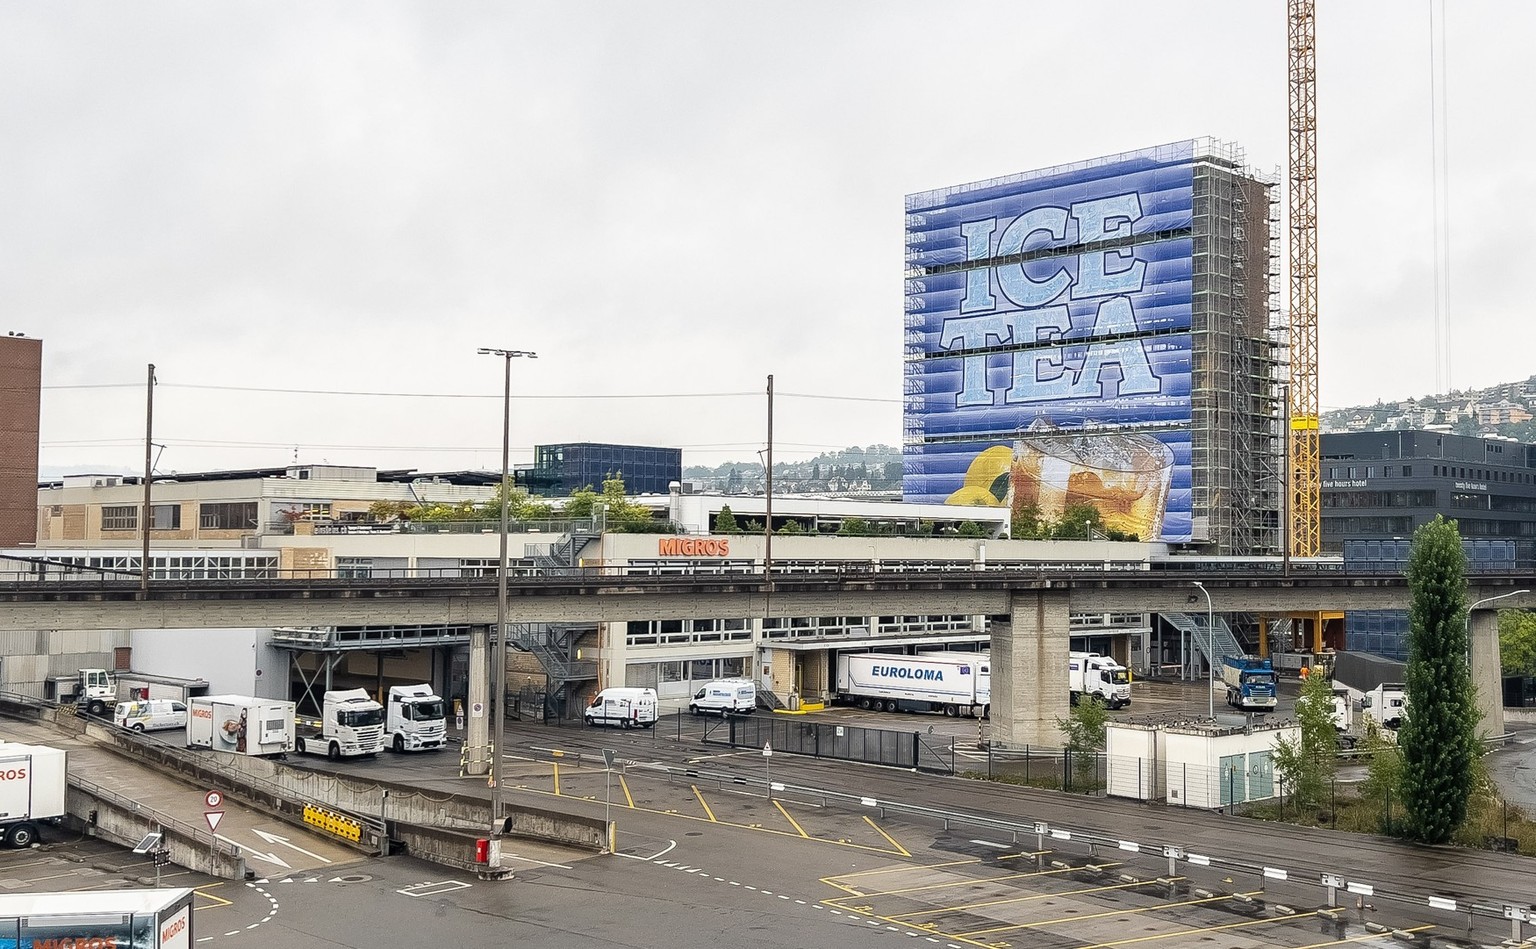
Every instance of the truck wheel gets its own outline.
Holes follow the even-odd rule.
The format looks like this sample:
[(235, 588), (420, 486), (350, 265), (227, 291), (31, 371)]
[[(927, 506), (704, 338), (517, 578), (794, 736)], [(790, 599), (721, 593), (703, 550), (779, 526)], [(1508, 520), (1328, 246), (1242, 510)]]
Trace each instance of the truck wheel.
[(589, 716), (585, 716), (584, 721), (586, 726), (591, 727), (594, 725), (594, 719)]
[(871, 701), (867, 698), (860, 698), (858, 701), (858, 707), (863, 710), (869, 710), (871, 707)]
[(627, 730), (632, 727), (631, 719), (626, 718), (622, 720), (622, 729)]
[(333, 761), (339, 760), (341, 756), (339, 743), (332, 741), (329, 745), (327, 752), (327, 757)]
[(145, 730), (145, 726), (143, 722), (139, 722), (132, 725), (132, 729), (136, 732), (143, 733)]
[(88, 706), (88, 710), (91, 715), (100, 717), (104, 714), (106, 706), (100, 699), (90, 701)]
[(700, 714), (700, 708), (696, 705), (690, 704), (689, 710), (692, 715), (697, 716)]
[(306, 742), (304, 738), (298, 738), (296, 741), (296, 751), (300, 754), (306, 753)]
[(395, 733), (393, 740), (393, 751), (398, 754), (404, 752), (405, 748), (403, 737), (400, 733)]
[(12, 827), (6, 837), (6, 841), (9, 846), (16, 849), (23, 849), (28, 848), (36, 842), (37, 838), (36, 830), (29, 823), (21, 823)]

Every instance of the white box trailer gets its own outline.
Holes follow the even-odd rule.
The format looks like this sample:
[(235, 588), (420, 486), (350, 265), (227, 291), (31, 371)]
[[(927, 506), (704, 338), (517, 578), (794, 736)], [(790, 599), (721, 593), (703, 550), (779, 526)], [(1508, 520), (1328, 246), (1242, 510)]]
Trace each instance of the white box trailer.
[(211, 749), (252, 756), (284, 755), (295, 750), (295, 702), (234, 695), (196, 696), (189, 701), (188, 747)]
[(81, 949), (190, 949), (194, 944), (193, 890), (186, 888), (87, 890), (69, 892), (0, 894), (0, 947), (77, 947)]
[(37, 841), (38, 825), (42, 823), (57, 823), (65, 813), (67, 763), (65, 750), (42, 746), (0, 742), (0, 838), (9, 846), (19, 848), (29, 847)]
[(983, 666), (989, 667), (989, 660), (970, 658), (943, 658), (874, 653), (861, 654), (840, 654), (837, 658), (836, 691), (834, 697), (837, 702), (880, 711), (940, 711), (947, 715), (988, 715), (990, 703), (990, 678), (981, 674)]

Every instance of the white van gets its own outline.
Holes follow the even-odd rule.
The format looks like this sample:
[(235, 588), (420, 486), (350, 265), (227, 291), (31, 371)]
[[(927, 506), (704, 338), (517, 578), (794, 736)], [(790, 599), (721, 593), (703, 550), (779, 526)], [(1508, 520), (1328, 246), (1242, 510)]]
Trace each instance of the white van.
[(736, 678), (710, 681), (697, 691), (690, 702), (689, 709), (694, 715), (707, 714), (717, 714), (724, 717), (734, 714), (749, 714), (756, 708), (756, 687), (752, 680), (744, 678)]
[(185, 728), (188, 722), (188, 706), (182, 702), (164, 699), (119, 702), (115, 707), (114, 724), (140, 732), (166, 729)]
[(648, 728), (654, 726), (658, 714), (657, 691), (649, 688), (608, 688), (601, 691), (584, 713), (584, 719), (587, 725), (615, 725), (623, 728), (642, 727)]

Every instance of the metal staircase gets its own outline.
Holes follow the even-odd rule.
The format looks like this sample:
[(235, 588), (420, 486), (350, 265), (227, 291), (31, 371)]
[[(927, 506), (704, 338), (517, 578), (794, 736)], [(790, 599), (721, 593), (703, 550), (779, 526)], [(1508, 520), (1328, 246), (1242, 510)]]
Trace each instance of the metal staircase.
[(576, 572), (582, 552), (589, 543), (601, 534), (595, 527), (576, 527), (553, 543), (546, 545), (526, 545), (525, 555), (533, 560), (538, 573), (548, 575), (570, 575)]
[(1214, 627), (1207, 629), (1207, 614), (1177, 613), (1160, 613), (1160, 617), (1171, 626), (1180, 632), (1188, 635), (1191, 646), (1190, 653), (1185, 659), (1185, 673), (1191, 676), (1206, 671), (1195, 667), (1194, 658), (1198, 653), (1213, 668), (1217, 668), (1225, 656), (1243, 656), (1248, 652), (1239, 642), (1224, 618), (1218, 615), (1214, 617)]
[(531, 654), (537, 659), (548, 680), (545, 701), (545, 718), (564, 719), (570, 715), (569, 700), (580, 685), (595, 681), (598, 677), (598, 664), (594, 661), (575, 658), (577, 641), (584, 634), (592, 632), (593, 626), (569, 624), (509, 624), (509, 646)]

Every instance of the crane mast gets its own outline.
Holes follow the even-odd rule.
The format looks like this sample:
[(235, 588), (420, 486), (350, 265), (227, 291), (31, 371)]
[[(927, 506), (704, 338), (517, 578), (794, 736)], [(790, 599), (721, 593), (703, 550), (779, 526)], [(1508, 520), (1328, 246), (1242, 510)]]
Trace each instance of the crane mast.
[(1289, 347), (1290, 351), (1289, 426), (1287, 437), (1289, 510), (1289, 553), (1294, 556), (1316, 556), (1320, 550), (1320, 458), (1317, 281), (1317, 236), (1315, 0), (1288, 0), (1289, 178), (1288, 201), (1289, 243)]

